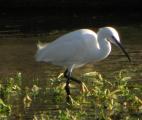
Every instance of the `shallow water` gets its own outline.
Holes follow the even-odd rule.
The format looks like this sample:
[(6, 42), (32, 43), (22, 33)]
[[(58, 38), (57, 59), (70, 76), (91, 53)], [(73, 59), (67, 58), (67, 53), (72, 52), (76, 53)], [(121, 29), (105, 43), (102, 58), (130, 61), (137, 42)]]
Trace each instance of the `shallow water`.
[[(15, 31), (11, 34), (9, 34), (9, 32), (4, 31), (0, 31), (0, 57), (1, 55), (0, 64), (0, 75), (1, 81), (3, 81), (9, 77), (14, 76), (17, 72), (21, 72), (24, 79), (23, 84), (23, 89), (26, 85), (27, 86), (31, 87), (33, 83), (33, 80), (38, 78), (39, 80), (39, 85), (44, 88), (46, 84), (47, 86), (48, 78), (53, 77), (58, 75), (62, 72), (64, 72), (64, 69), (54, 65), (42, 63), (39, 63), (35, 62), (34, 56), (36, 52), (36, 45), (38, 40), (45, 42), (48, 42), (53, 40), (59, 36), (70, 31), (72, 31), (72, 29), (65, 30), (55, 29), (57, 30), (52, 30), (47, 32), (35, 34), (36, 33), (27, 34), (20, 31)], [(111, 78), (111, 76), (114, 71), (118, 71), (122, 69), (131, 69), (135, 68), (140, 67), (140, 70), (133, 76), (132, 80), (141, 80), (142, 74), (141, 75), (142, 70), (140, 66), (142, 66), (142, 39), (141, 41), (142, 35), (142, 25), (128, 25), (126, 26), (122, 25), (120, 26), (116, 26), (116, 29), (119, 31), (122, 42), (129, 54), (132, 60), (132, 63), (129, 63), (127, 59), (119, 49), (114, 46), (110, 55), (108, 58), (100, 62), (96, 63), (92, 65), (85, 65), (84, 67), (74, 70), (74, 74), (75, 76), (79, 76), (84, 73), (93, 71), (97, 71), (101, 73), (105, 76), (109, 78)], [(21, 111), (22, 114), (25, 114), (25, 119), (31, 119), (36, 112), (43, 111), (45, 110), (48, 111), (54, 115), (59, 108), (59, 106), (53, 104), (52, 99), (50, 99), (50, 96), (42, 96), (41, 94), (42, 100), (47, 100), (46, 103), (48, 104), (43, 104), (40, 100), (35, 102), (39, 103), (37, 104), (35, 103), (29, 108), (24, 109), (22, 104), (21, 103), (21, 98), (19, 98), (19, 102), (17, 102), (15, 106), (16, 110), (15, 113)], [(46, 98), (49, 97), (49, 99)]]
[[(51, 74), (51, 73), (55, 74), (58, 73), (63, 72), (64, 69), (57, 66), (52, 65), (43, 63), (39, 63), (35, 62), (34, 56), (37, 50), (36, 45), (39, 40), (44, 42), (48, 42), (53, 40), (59, 36), (72, 30), (54, 30), (56, 31), (51, 31), (46, 33), (38, 34), (40, 35), (34, 34), (27, 35), (23, 33), (12, 34), (10, 35), (5, 34), (1, 34), (0, 43), (0, 57), (1, 55), (0, 64), (0, 77), (3, 77), (8, 76), (16, 72), (21, 72), (25, 74), (27, 78), (39, 77), (48, 76), (47, 74)], [(89, 70), (90, 71), (94, 70), (108, 73), (114, 70), (117, 70), (122, 69), (129, 66), (133, 66), (133, 64), (138, 65), (142, 63), (141, 59), (142, 57), (142, 51), (141, 47), (142, 41), (141, 42), (142, 32), (142, 26), (120, 26), (116, 28), (119, 32), (121, 40), (125, 48), (128, 52), (129, 53), (133, 63), (129, 63), (127, 59), (123, 54), (120, 49), (119, 49), (114, 46), (113, 45), (112, 51), (108, 58), (100, 62), (96, 63), (93, 65), (89, 65), (78, 69), (80, 70), (75, 70), (76, 72), (74, 73), (79, 73), (77, 72), (81, 70), (80, 69), (85, 72)], [(107, 68), (107, 71), (105, 71), (105, 68)]]

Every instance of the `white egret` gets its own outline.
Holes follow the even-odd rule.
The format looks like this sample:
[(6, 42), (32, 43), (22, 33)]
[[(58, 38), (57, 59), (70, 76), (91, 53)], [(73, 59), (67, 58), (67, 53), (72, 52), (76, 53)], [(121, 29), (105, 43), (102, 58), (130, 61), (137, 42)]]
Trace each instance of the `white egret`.
[(71, 76), (72, 71), (75, 67), (76, 68), (80, 67), (88, 63), (92, 63), (103, 60), (104, 59), (110, 54), (111, 50), (111, 43), (112, 43), (121, 49), (127, 57), (129, 61), (131, 61), (130, 57), (121, 44), (120, 39), (118, 33), (114, 28), (110, 27), (103, 27), (98, 30), (97, 35), (94, 31), (87, 29), (82, 29), (76, 30), (72, 32), (66, 34), (58, 38), (54, 41), (50, 43), (48, 43), (42, 46), (39, 46), (39, 49), (37, 50), (36, 57), (36, 61), (50, 62), (51, 63), (57, 65), (62, 66), (66, 68), (66, 70), (64, 73), (64, 77), (68, 78), (67, 79), (65, 88), (67, 95), (67, 100), (69, 99), (70, 93), (70, 87), (69, 89), (70, 80), (77, 81), (75, 82), (82, 83), (81, 81), (77, 80)]

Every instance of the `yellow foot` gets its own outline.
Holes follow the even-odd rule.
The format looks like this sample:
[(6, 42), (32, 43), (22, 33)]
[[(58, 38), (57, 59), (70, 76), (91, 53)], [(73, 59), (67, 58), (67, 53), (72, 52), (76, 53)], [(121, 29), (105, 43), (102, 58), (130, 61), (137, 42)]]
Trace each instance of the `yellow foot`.
[(68, 94), (66, 98), (67, 104), (72, 105), (80, 105), (69, 95)]
[(81, 90), (83, 93), (88, 92), (89, 92), (89, 91), (86, 85), (82, 82), (81, 85)]

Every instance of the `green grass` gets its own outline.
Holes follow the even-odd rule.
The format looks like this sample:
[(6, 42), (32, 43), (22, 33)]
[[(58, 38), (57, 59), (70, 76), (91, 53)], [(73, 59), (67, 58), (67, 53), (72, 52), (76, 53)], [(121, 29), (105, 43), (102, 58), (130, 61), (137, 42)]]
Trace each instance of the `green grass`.
[[(66, 94), (64, 89), (65, 81), (62, 75), (58, 76), (59, 77), (50, 78), (48, 82), (48, 87), (42, 87), (37, 83), (39, 83), (38, 79), (33, 81), (33, 86), (31, 87), (28, 86), (22, 87), (23, 78), (21, 73), (18, 73), (13, 77), (6, 80), (6, 84), (0, 84), (0, 94), (1, 92), (0, 101), (0, 119), (6, 120), (12, 118), (18, 117), (19, 119), (23, 119), (27, 115), (22, 111), (32, 108), (32, 111), (29, 111), (29, 117), (32, 117), (33, 120), (57, 120), (55, 119), (64, 120), (85, 120), (89, 119), (102, 120), (121, 120), (119, 119), (128, 120), (140, 120), (142, 117), (142, 87), (140, 83), (134, 82), (131, 83), (133, 70), (121, 70), (121, 71), (113, 73), (113, 77), (108, 80), (99, 73), (97, 72), (92, 72), (84, 74), (79, 78), (85, 83), (88, 88), (89, 92), (82, 93), (79, 88), (78, 84), (71, 82), (71, 91), (73, 100), (73, 104), (69, 104), (65, 102)], [(19, 103), (23, 105), (24, 110), (18, 111), (18, 115), (16, 117), (15, 103)], [(41, 105), (41, 108), (35, 109), (31, 107), (35, 104)], [(49, 109), (50, 105), (54, 106)]]

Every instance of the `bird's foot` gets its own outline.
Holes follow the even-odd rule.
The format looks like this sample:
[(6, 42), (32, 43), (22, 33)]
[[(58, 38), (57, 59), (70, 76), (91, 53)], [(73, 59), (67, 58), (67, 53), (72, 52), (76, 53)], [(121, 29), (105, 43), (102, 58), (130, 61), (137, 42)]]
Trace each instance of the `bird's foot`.
[(69, 95), (66, 96), (66, 101), (67, 103), (71, 103), (71, 96)]
[(84, 84), (86, 83), (81, 82), (81, 92), (86, 93), (84, 92), (89, 92), (89, 91), (86, 85)]
[(74, 104), (75, 102), (75, 100), (70, 96), (72, 95), (67, 95), (66, 100), (67, 103), (70, 104)]
[(66, 100), (67, 104), (70, 105), (78, 105), (80, 104), (76, 102), (71, 96), (72, 95), (67, 95)]

